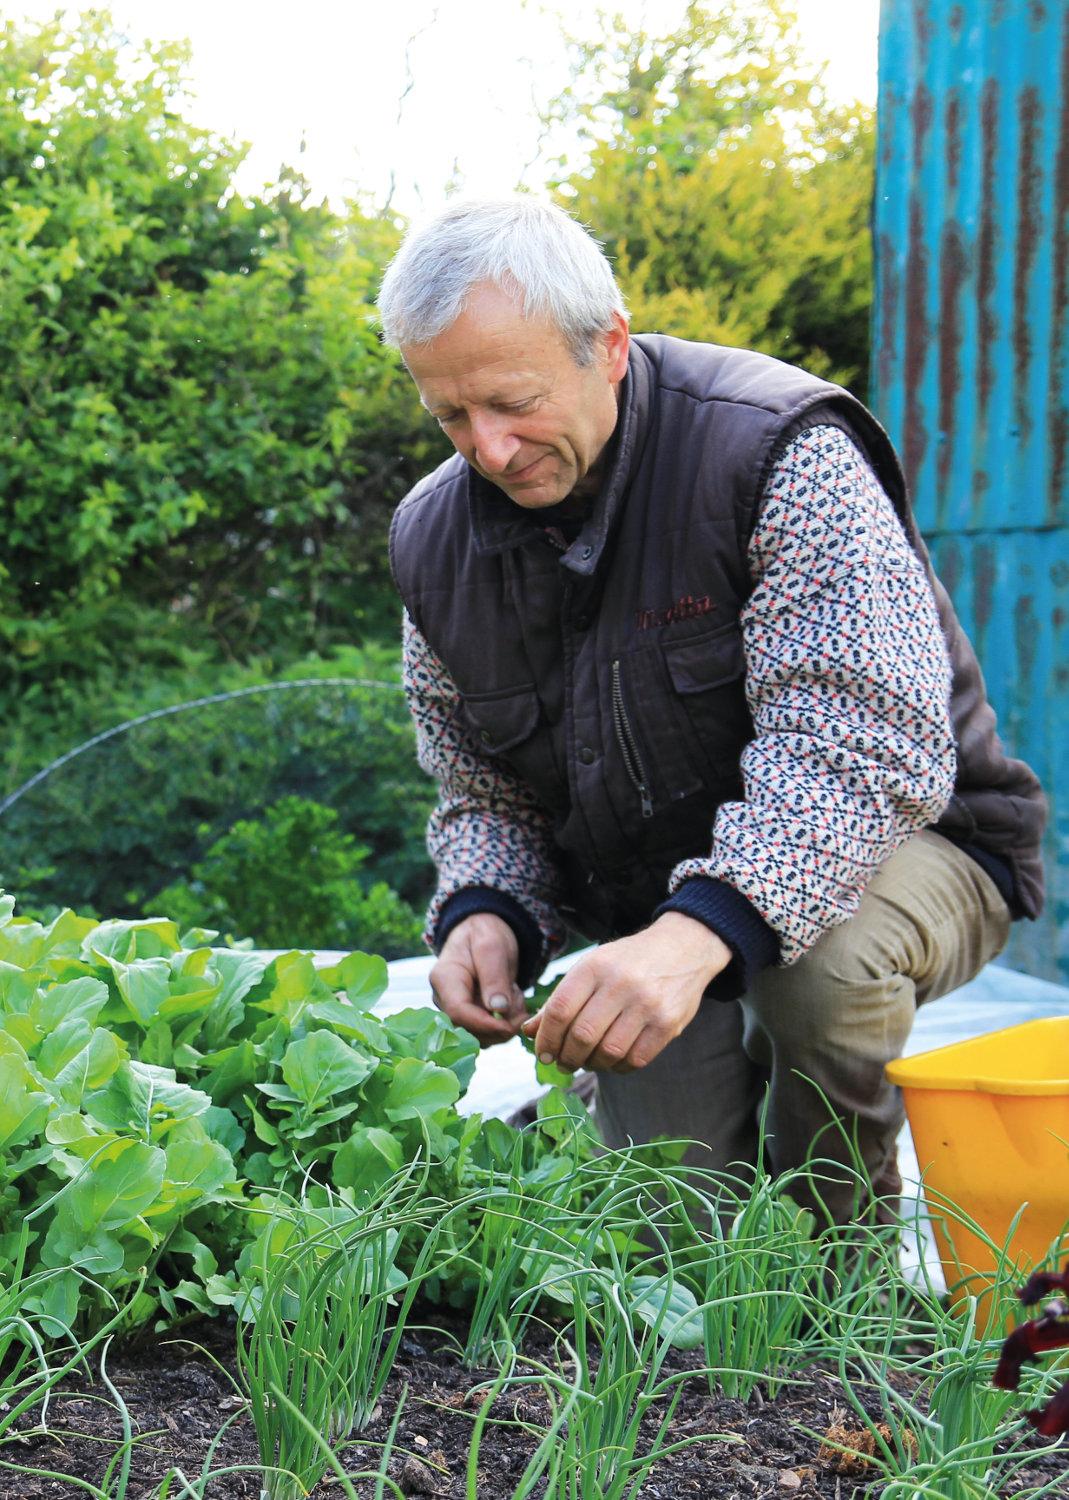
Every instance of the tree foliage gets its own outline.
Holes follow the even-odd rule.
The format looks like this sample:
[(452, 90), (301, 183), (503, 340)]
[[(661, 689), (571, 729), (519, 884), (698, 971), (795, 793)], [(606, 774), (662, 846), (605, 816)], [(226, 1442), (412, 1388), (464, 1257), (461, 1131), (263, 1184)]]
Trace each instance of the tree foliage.
[(283, 635), (294, 653), (352, 635), (386, 592), (382, 528), (391, 505), (429, 461), (433, 443), (397, 361), (377, 340), (371, 308), (379, 274), (397, 239), (395, 225), (355, 209), (344, 219), (308, 203), (304, 182), (291, 171), (259, 199), (242, 199), (232, 185), (243, 150), (188, 122), (181, 113), (184, 48), (173, 43), (134, 49), (105, 14), (90, 12), (69, 28), (59, 20), (25, 31), (8, 22), (0, 32), (0, 335), (6, 357), (0, 367), (0, 489), (5, 547), (0, 562), (0, 642), (22, 678), (83, 668), (97, 641), (107, 655), (109, 619), (119, 604), (133, 600), (205, 624), (228, 652), (240, 655)]
[(598, 235), (615, 264), (637, 329), (760, 349), (846, 383), (863, 395), (867, 368), (871, 270), (869, 223), (874, 157), (874, 117), (870, 110), (832, 105), (815, 71), (798, 52), (795, 17), (781, 0), (756, 7), (732, 0), (688, 4), (682, 24), (666, 37), (631, 31), (618, 16), (594, 42), (575, 42), (573, 81), (556, 106), (557, 116), (580, 124), (587, 158), (557, 181), (561, 201)]

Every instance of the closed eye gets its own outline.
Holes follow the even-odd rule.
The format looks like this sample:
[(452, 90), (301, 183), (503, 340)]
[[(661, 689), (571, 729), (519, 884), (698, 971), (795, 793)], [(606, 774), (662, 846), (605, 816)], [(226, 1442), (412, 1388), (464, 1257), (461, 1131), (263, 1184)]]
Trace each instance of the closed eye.
[[(493, 409), (510, 414), (522, 414), (535, 408), (538, 404), (538, 398), (534, 397), (515, 402), (497, 402), (491, 403)], [(456, 411), (449, 410), (432, 414), (439, 425), (444, 427), (454, 425), (461, 421), (466, 419), (466, 414), (463, 410)]]

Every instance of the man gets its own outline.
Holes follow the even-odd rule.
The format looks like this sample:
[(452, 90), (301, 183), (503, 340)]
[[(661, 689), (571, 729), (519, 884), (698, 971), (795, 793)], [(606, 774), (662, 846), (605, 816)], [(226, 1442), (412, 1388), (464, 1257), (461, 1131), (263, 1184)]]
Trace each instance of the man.
[[(1011, 918), (1040, 911), (1043, 798), (1032, 771), (1002, 753), (975, 658), (928, 566), (887, 435), (843, 389), (755, 353), (629, 333), (621, 295), (598, 245), (561, 210), (521, 199), (456, 205), (406, 240), (384, 279), (379, 306), (387, 341), (399, 347), (423, 402), (458, 450), (399, 506), (391, 534), (391, 564), (405, 607), (404, 670), (423, 764), (441, 788), (427, 838), (440, 875), (427, 933), (439, 956), (430, 980), (442, 1010), (489, 1045), (526, 1030), (543, 1058), (598, 1072), (598, 1125), (610, 1145), (666, 1134), (702, 1142), (708, 1167), (754, 1162), (766, 1089), (765, 1150), (773, 1171), (799, 1167), (810, 1153), (849, 1163), (852, 1137), (878, 1195), (895, 1196), (901, 1102), (882, 1074), (907, 1039), (916, 1005), (962, 984), (1003, 947)], [(563, 943), (566, 924), (601, 944), (575, 965), (537, 1018), (525, 1024), (520, 994)], [(847, 1218), (855, 1195), (848, 1171), (822, 1167), (818, 1191), (832, 1217)]]

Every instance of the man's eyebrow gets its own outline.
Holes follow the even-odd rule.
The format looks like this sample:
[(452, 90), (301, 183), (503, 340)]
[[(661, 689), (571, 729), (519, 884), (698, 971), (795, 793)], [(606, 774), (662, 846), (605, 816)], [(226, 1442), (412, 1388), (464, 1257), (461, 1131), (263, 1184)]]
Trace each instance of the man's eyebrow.
[[(495, 392), (482, 401), (473, 403), (478, 406), (499, 406), (522, 405), (538, 398), (535, 392), (515, 393)], [(454, 404), (446, 401), (429, 403), (421, 397), (420, 404), (431, 415), (460, 410)]]

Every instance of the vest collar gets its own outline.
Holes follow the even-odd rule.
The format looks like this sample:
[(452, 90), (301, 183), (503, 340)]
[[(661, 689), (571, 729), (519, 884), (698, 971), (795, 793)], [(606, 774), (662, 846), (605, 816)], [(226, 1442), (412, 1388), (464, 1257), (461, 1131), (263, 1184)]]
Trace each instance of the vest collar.
[[(622, 383), (618, 421), (611, 440), (610, 468), (588, 518), (574, 542), (561, 557), (561, 565), (583, 578), (595, 574), (619, 515), (648, 430), (654, 374), (649, 360), (633, 339), (630, 346), (628, 370)], [(467, 470), (469, 515), (476, 552), (487, 555), (505, 552), (526, 543), (540, 533), (537, 511), (526, 511), (468, 466)]]

